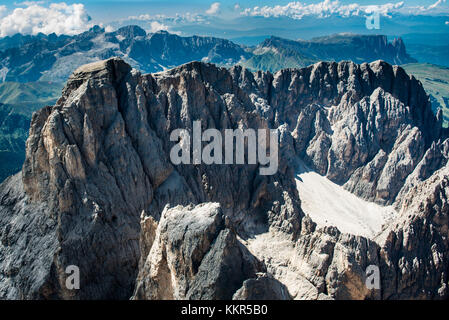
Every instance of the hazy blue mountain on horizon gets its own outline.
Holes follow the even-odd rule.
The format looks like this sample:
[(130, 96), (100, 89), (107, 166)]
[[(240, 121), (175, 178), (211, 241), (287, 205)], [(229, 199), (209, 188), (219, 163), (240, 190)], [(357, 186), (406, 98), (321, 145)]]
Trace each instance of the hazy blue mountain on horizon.
[(121, 57), (137, 69), (145, 73), (162, 71), (192, 61), (210, 62), (223, 66), (230, 66), (239, 63), (252, 69), (275, 71), (283, 68), (304, 67), (312, 63), (323, 60), (333, 61), (350, 60), (359, 63), (382, 59), (393, 64), (417, 62), (407, 54), (404, 43), (400, 38), (389, 42), (387, 36), (377, 35), (336, 34), (324, 37), (296, 41), (275, 37), (267, 38), (254, 48), (250, 48), (225, 39), (197, 36), (183, 37), (164, 31), (149, 33), (137, 26), (125, 26), (113, 32), (108, 32), (97, 26), (86, 32), (73, 36), (40, 35), (30, 37), (17, 35), (0, 39), (0, 81), (16, 81), (20, 82), (41, 81), (65, 82), (70, 74), (79, 66), (115, 56)]
[(314, 38), (310, 40), (290, 40), (277, 37), (272, 37), (266, 40), (256, 47), (253, 52), (254, 56), (243, 63), (244, 66), (254, 70), (260, 69), (274, 72), (286, 68), (300, 68), (319, 61), (335, 61), (350, 60), (358, 63), (369, 62), (377, 60), (383, 60), (392, 64), (403, 64), (417, 62), (407, 53), (405, 45), (401, 38), (394, 39), (392, 42), (388, 42), (388, 37), (384, 35), (365, 35), (343, 34), (335, 34), (330, 36)]
[[(261, 42), (263, 37), (270, 35), (290, 39), (302, 39), (309, 40), (316, 37), (339, 33), (348, 33), (372, 35), (381, 34), (398, 37), (405, 35), (431, 34), (449, 32), (445, 22), (449, 20), (449, 16), (407, 15), (396, 13), (390, 13), (388, 17), (382, 16), (380, 20), (380, 29), (367, 30), (366, 25), (366, 19), (364, 14), (349, 16), (332, 15), (321, 17), (314, 15), (306, 15), (298, 19), (286, 16), (271, 17), (263, 16), (240, 16), (232, 20), (209, 16), (203, 16), (204, 21), (173, 20), (168, 17), (165, 19), (161, 18), (157, 21), (162, 23), (175, 33), (180, 32), (184, 35), (199, 35), (222, 38), (246, 45), (255, 45)], [(145, 29), (151, 29), (151, 23), (155, 21), (150, 16), (149, 20), (141, 19), (127, 19), (110, 23), (112, 27), (117, 28), (128, 25), (138, 25)], [(428, 38), (427, 45), (438, 45), (440, 42), (431, 42)]]
[(51, 43), (60, 41), (62, 42), (71, 37), (67, 35), (61, 35), (59, 36), (54, 33), (47, 35), (40, 33), (36, 35), (25, 35), (18, 33), (16, 35), (0, 38), (0, 51), (3, 51), (12, 48), (23, 46), (30, 43), (37, 41), (35, 40), (47, 41)]
[[(8, 47), (11, 42), (11, 38), (0, 39), (0, 48), (4, 46), (9, 48), (0, 52), (0, 81), (16, 81), (20, 82), (43, 81), (65, 82), (70, 74), (78, 67), (82, 65), (116, 56), (121, 57), (134, 67), (146, 73), (162, 71), (195, 60), (215, 63), (219, 65), (233, 65), (250, 55), (243, 46), (235, 44), (229, 40), (200, 36), (183, 37), (163, 31), (148, 34), (141, 28), (137, 26), (128, 26), (109, 33), (97, 26), (86, 32), (70, 37), (35, 36), (34, 40), (27, 39), (24, 44), (17, 47)], [(19, 39), (17, 43), (21, 44), (19, 36), (15, 37)]]

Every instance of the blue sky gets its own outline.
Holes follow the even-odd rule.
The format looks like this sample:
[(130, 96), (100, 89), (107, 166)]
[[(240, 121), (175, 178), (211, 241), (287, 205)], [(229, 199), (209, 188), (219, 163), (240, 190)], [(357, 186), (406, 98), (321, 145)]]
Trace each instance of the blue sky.
[(387, 18), (393, 14), (430, 16), (435, 15), (443, 15), (448, 17), (438, 22), (437, 29), (449, 29), (449, 5), (449, 0), (385, 0), (381, 1), (367, 0), (303, 0), (299, 1), (287, 0), (264, 0), (260, 1), (242, 0), (223, 1), (217, 0), (190, 0), (186, 1), (174, 0), (135, 0), (129, 1), (107, 0), (41, 1), (2, 0), (0, 4), (0, 37), (11, 35), (16, 33), (29, 34), (45, 33), (72, 34), (83, 32), (95, 24), (111, 29), (127, 24), (139, 24), (148, 31), (167, 30), (171, 32), (189, 34), (208, 34), (209, 29), (216, 29), (211, 35), (227, 36), (228, 30), (241, 33), (244, 28), (248, 29), (263, 28), (259, 33), (267, 33), (279, 26), (275, 23), (271, 25), (262, 22), (271, 18), (284, 21), (284, 33), (291, 23), (298, 25), (302, 19), (316, 19), (337, 17), (344, 18), (358, 17), (362, 19), (375, 10)]
[[(68, 4), (83, 3), (89, 15), (95, 20), (106, 22), (132, 15), (147, 14), (153, 15), (158, 14), (173, 15), (177, 13), (183, 13), (187, 12), (194, 13), (203, 13), (216, 1), (206, 0), (167, 0), (163, 1), (159, 0), (133, 0), (129, 1), (107, 0), (78, 0), (72, 1), (63, 1)], [(233, 8), (235, 4), (239, 4), (243, 8), (248, 8), (258, 6), (274, 6), (278, 5), (283, 6), (294, 0), (264, 0), (260, 1), (248, 0), (239, 0), (231, 1), (227, 1), (220, 1), (221, 12), (225, 14), (227, 10)], [(340, 3), (345, 4), (357, 3), (361, 5), (367, 5), (393, 3), (401, 2), (401, 0), (340, 0)], [(438, 0), (403, 0), (405, 6), (428, 6), (433, 4)], [(17, 4), (26, 3), (19, 0), (2, 0), (0, 4), (4, 5), (11, 10), (15, 8)], [(319, 3), (323, 0), (301, 0), (300, 3), (313, 4)], [(53, 2), (60, 2), (58, 1), (36, 1), (44, 5)], [(449, 7), (449, 1), (442, 3), (441, 7)]]
[[(256, 1), (252, 0), (222, 1), (198, 0), (190, 0), (186, 1), (180, 0), (170, 0), (166, 1), (154, 0), (133, 0), (129, 1), (107, 0), (95, 0), (93, 1), (66, 1), (72, 3), (83, 3), (92, 17), (106, 20), (119, 18), (125, 15), (134, 15), (142, 13), (155, 14), (167, 14), (167, 15), (186, 12), (197, 13), (203, 13), (210, 8), (211, 4), (215, 2), (220, 2), (222, 9), (227, 7), (232, 8), (235, 4), (239, 4), (243, 8), (258, 6), (267, 6), (286, 5), (293, 0), (276, 1), (274, 0)], [(340, 0), (341, 3), (346, 4), (357, 3), (363, 5), (393, 3), (402, 1), (400, 0), (385, 0), (381, 1), (375, 0)], [(411, 6), (425, 6), (432, 5), (437, 0), (405, 0), (404, 3)], [(321, 2), (323, 0), (302, 0), (299, 2), (310, 4)], [(448, 6), (448, 3), (442, 5)]]

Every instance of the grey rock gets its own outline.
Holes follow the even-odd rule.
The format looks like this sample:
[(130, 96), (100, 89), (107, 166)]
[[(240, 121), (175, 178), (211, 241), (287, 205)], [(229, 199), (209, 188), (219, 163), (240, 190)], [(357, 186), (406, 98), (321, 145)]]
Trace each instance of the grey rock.
[(401, 211), (400, 215), (380, 237), (383, 241), (380, 252), (383, 293), (383, 299), (445, 299), (449, 296), (447, 265), (449, 258), (448, 225), (449, 221), (447, 195), (449, 191), (448, 168), (446, 165), (422, 183), (411, 188), (400, 202)]
[(57, 251), (58, 246), (57, 231), (58, 220), (48, 210), (44, 204), (28, 204), (28, 198), (24, 192), (20, 173), (7, 179), (0, 187), (0, 298), (5, 299), (50, 299), (55, 298), (55, 284), (58, 280), (58, 271), (53, 262), (53, 258)]
[(233, 295), (233, 300), (291, 300), (290, 296), (286, 287), (281, 283), (268, 274), (261, 273), (263, 274), (257, 274), (257, 278), (245, 280), (242, 287)]
[(224, 215), (218, 203), (206, 203), (190, 208), (178, 206), (164, 211), (156, 231), (155, 239), (147, 256), (141, 256), (145, 261), (140, 269), (133, 299), (230, 299), (235, 291), (241, 286), (244, 280), (255, 276), (256, 272), (263, 271), (263, 266), (247, 250), (237, 239), (235, 233), (225, 226)]
[[(292, 299), (360, 299), (447, 298), (448, 230), (446, 198), (447, 162), (447, 133), (441, 127), (441, 121), (433, 115), (428, 98), (419, 82), (399, 68), (381, 61), (359, 65), (349, 62), (321, 63), (299, 70), (285, 70), (275, 73), (252, 73), (238, 66), (229, 70), (209, 64), (194, 62), (162, 73), (142, 75), (120, 59), (116, 58), (80, 67), (70, 78), (57, 105), (42, 109), (33, 115), (22, 173), (6, 180), (0, 187), (0, 298), (87, 299), (222, 299), (259, 297), (258, 288), (270, 286), (267, 297), (285, 297), (282, 284)], [(170, 132), (182, 128), (191, 132), (194, 120), (201, 120), (202, 129), (269, 128), (278, 130), (280, 139), (279, 170), (274, 176), (260, 176), (258, 165), (172, 165), (168, 157), (171, 149)], [(302, 158), (313, 169), (362, 198), (401, 208), (397, 218), (373, 240), (342, 233), (335, 227), (319, 228), (303, 213), (295, 181), (296, 162)], [(372, 264), (381, 266), (382, 291), (367, 289), (364, 285), (366, 267)], [(81, 290), (71, 291), (65, 287), (65, 268), (70, 265), (79, 266), (81, 274)]]

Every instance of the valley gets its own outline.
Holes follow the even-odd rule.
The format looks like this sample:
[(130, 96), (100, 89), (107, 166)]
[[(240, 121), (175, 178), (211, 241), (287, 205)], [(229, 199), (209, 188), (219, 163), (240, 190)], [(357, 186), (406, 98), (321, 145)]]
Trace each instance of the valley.
[(45, 106), (54, 104), (61, 94), (63, 85), (59, 83), (39, 82), (31, 83), (5, 82), (0, 84), (0, 181), (2, 181), (7, 177), (21, 170), (23, 162), (25, 158), (25, 143), (28, 136), (29, 126), (33, 112), (38, 110)]
[(449, 123), (449, 67), (444, 67), (426, 63), (415, 63), (411, 64), (406, 64), (401, 66), (409, 73), (416, 77), (423, 85), (427, 93), (433, 97), (431, 98), (433, 109), (436, 113), (437, 108), (441, 107), (443, 111), (444, 124), (447, 127)]

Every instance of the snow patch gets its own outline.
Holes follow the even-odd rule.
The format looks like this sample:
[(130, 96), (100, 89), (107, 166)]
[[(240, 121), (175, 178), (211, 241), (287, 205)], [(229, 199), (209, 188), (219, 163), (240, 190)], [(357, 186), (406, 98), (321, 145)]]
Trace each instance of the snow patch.
[(262, 55), (266, 53), (271, 52), (278, 55), (279, 51), (277, 48), (269, 47), (258, 47), (252, 52), (256, 55)]
[(380, 232), (385, 224), (393, 219), (397, 214), (392, 206), (384, 207), (374, 203), (363, 200), (359, 198), (335, 183), (313, 171), (309, 170), (304, 164), (300, 164), (296, 177), (296, 184), (300, 199), (302, 209), (319, 227), (328, 226), (335, 226), (342, 232), (372, 238)]
[(126, 39), (126, 37), (122, 35), (116, 35), (116, 39), (120, 42)]

